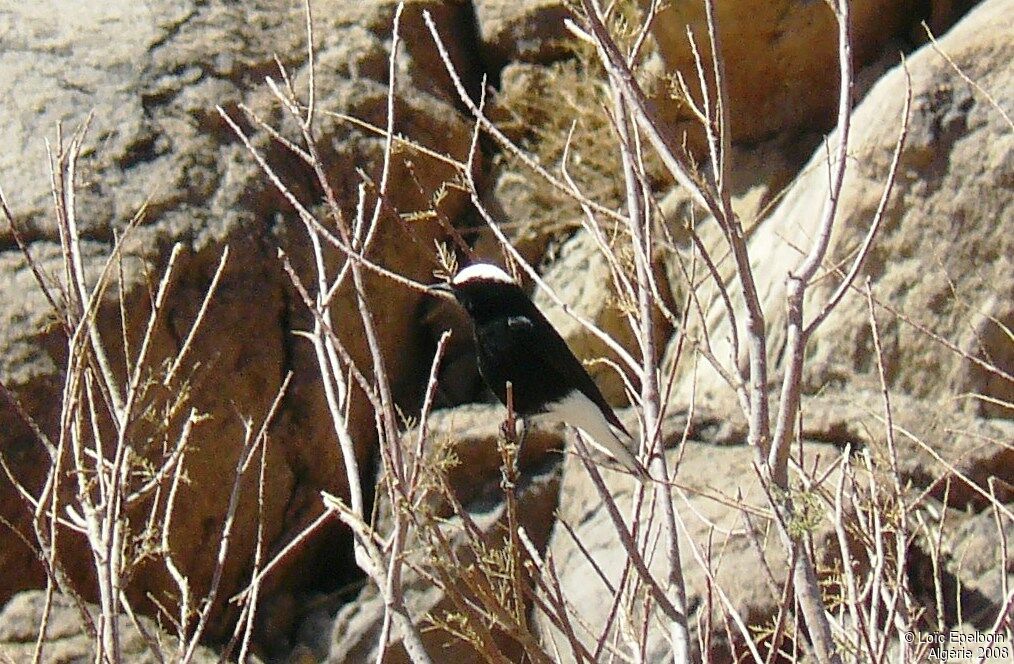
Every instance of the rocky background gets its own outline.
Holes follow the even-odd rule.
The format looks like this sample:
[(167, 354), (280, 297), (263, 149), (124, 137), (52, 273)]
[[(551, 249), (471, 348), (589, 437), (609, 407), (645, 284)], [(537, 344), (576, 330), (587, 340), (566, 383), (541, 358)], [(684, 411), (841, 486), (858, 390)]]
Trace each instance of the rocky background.
[[(232, 256), (193, 357), (201, 363), (192, 401), (211, 418), (199, 425), (170, 545), (197, 587), (208, 583), (214, 561), (206, 546), (221, 524), (245, 416), (262, 416), (287, 371), (296, 375), (271, 432), (263, 533), (273, 554), (321, 512), (320, 489), (342, 494), (346, 481), (307, 342), (291, 334), (310, 323), (275, 254), (281, 246), (300, 264), (308, 255), (297, 220), (214, 110), (245, 104), (276, 125), (283, 115), (263, 83), (277, 72), (275, 56), (304, 87), (307, 75), (303, 7), (288, 0), (45, 1), (0, 4), (0, 180), (34, 255), (54, 272), (59, 263), (45, 146), (60, 122), (69, 131), (94, 113), (79, 191), (85, 252), (100, 262), (116, 232), (146, 203), (144, 221), (129, 239), (126, 302), (140, 305), (173, 243), (183, 242), (182, 269), (155, 352), (164, 358), (177, 348), (226, 244)], [(1013, 384), (1014, 360), (1014, 126), (1014, 0), (855, 0), (853, 11), (859, 89), (849, 171), (832, 259), (850, 257), (876, 207), (897, 134), (906, 85), (898, 54), (904, 53), (912, 82), (913, 114), (894, 196), (866, 270), (876, 297), (895, 421), (912, 435), (901, 440), (903, 476), (950, 515), (945, 532), (949, 625), (962, 621), (976, 628), (1000, 607), (1002, 581), (1014, 582), (1012, 559), (1002, 560), (991, 510), (969, 483), (993, 481), (999, 500), (1014, 508)], [(563, 25), (564, 3), (553, 0), (407, 2), (398, 70), (397, 132), (460, 159), (468, 150), (472, 127), (421, 21), (422, 10), (430, 10), (471, 95), (488, 79), (491, 114), (511, 137), (552, 165), (573, 119), (586, 189), (611, 206), (620, 188), (608, 126), (597, 109), (595, 69)], [(786, 272), (799, 259), (790, 237), (809, 237), (826, 190), (822, 135), (833, 126), (837, 84), (833, 18), (823, 3), (806, 0), (719, 0), (718, 7), (732, 108), (735, 204), (751, 235), (750, 249), (773, 336), (783, 328), (779, 303)], [(403, 409), (417, 410), (437, 337), (450, 326), (455, 336), (441, 381), (434, 430), (454, 440), (469, 472), (451, 471), (456, 491), (492, 524), (499, 515), (497, 457), (491, 444), (501, 412), (483, 401), (464, 322), (458, 313), (380, 278), (370, 277), (383, 349)], [(274, 572), (263, 589), (256, 643), (261, 658), (280, 661), (367, 661), (383, 610), (374, 588), (362, 588), (346, 530), (322, 527)], [(488, 208), (510, 225), (513, 240), (569, 303), (631, 344), (608, 290), (608, 269), (580, 227), (579, 212), (486, 142), (477, 168)], [(804, 436), (814, 455), (833, 456), (845, 445), (883, 446), (879, 384), (865, 297), (850, 295), (808, 346)], [(373, 259), (417, 280), (430, 281), (437, 263), (433, 246), (457, 227), (478, 255), (497, 261), (499, 253), (440, 161), (402, 152), (394, 162), (391, 203), (398, 213), (383, 217)], [(65, 348), (46, 303), (6, 225), (0, 227), (0, 378), (45, 430), (56, 430)], [(315, 0), (318, 106), (384, 125), (392, 0)], [(685, 361), (672, 399), (671, 435), (681, 435), (692, 394), (697, 404), (679, 475), (695, 489), (694, 509), (720, 524), (739, 513), (705, 497), (714, 487), (760, 502), (736, 402), (718, 377)], [(558, 514), (572, 524), (600, 561), (622, 560), (586, 475), (572, 459), (560, 464), (560, 435), (547, 435), (524, 454), (523, 523), (541, 548), (553, 551), (564, 585), (592, 601), (597, 590), (570, 538), (553, 527)], [(0, 485), (0, 651), (17, 661), (33, 647), (44, 571), (17, 533), (31, 533), (26, 506), (5, 476)], [(697, 2), (672, 3), (656, 21), (647, 69), (666, 117), (700, 144), (685, 112), (665, 95), (664, 74), (691, 66), (684, 25), (700, 30), (704, 19)], [(378, 176), (384, 141), (321, 113), (317, 132), (326, 141), (328, 176), (350, 210), (361, 171)], [(755, 571), (757, 549), (733, 541), (719, 572), (744, 614), (761, 621), (775, 610)], [(31, 489), (41, 483), (47, 456), (8, 404), (1, 404), (0, 451), (14, 474)], [(221, 595), (228, 598), (246, 585), (252, 562), (257, 524), (253, 491), (246, 490)], [(265, 136), (257, 144), (306, 201), (318, 196), (308, 170)], [(609, 354), (537, 293), (537, 301), (585, 359)], [(50, 656), (71, 659), (89, 652), (71, 612), (54, 632)], [(353, 412), (357, 450), (368, 474), (375, 463), (372, 413)], [(90, 554), (69, 545), (61, 561), (86, 599), (90, 596)], [(175, 588), (163, 569), (132, 580), (131, 598), (167, 597)], [(659, 176), (659, 196), (676, 235), (692, 204)], [(418, 614), (445, 600), (424, 582), (409, 579), (408, 602)], [(224, 602), (215, 612), (209, 646), (230, 634), (235, 610)], [(684, 296), (669, 246), (658, 265), (676, 303)], [(621, 382), (596, 364), (602, 390), (618, 407), (625, 405)], [(715, 340), (727, 338), (719, 302), (704, 312)], [(362, 337), (352, 325), (338, 327), (356, 357), (367, 357)], [(691, 606), (700, 605), (705, 579), (688, 575)], [(922, 440), (953, 467), (948, 470), (911, 438)], [(812, 289), (813, 303), (827, 299), (832, 283)], [(459, 643), (447, 655), (464, 662), (473, 656)], [(939, 50), (926, 42), (923, 20), (939, 38)], [(450, 640), (439, 631), (426, 635), (436, 643)]]

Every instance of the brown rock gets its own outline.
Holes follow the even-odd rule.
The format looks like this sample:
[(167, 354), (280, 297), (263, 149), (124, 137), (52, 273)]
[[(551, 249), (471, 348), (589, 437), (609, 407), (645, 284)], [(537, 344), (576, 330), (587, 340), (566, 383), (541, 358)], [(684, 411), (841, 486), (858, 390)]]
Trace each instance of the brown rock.
[(484, 57), (490, 69), (496, 71), (511, 61), (517, 61), (543, 64), (562, 58), (570, 52), (568, 45), (576, 39), (564, 28), (564, 19), (570, 15), (565, 3), (558, 0), (474, 0), (473, 5)]
[[(262, 0), (239, 7), (219, 2), (192, 4), (77, 3), (76, 7), (20, 5), (0, 17), (7, 30), (0, 87), (26, 103), (0, 120), (0, 134), (8, 148), (0, 158), (0, 180), (38, 260), (49, 274), (61, 275), (42, 141), (62, 118), (68, 136), (90, 107), (97, 109), (81, 168), (79, 201), (86, 269), (95, 275), (109, 251), (111, 236), (147, 201), (147, 216), (125, 245), (126, 303), (133, 349), (147, 313), (150, 275), (158, 275), (174, 242), (185, 244), (162, 322), (151, 345), (153, 367), (178, 349), (225, 244), (232, 251), (229, 264), (193, 350), (192, 404), (210, 417), (195, 427), (191, 452), (170, 539), (174, 557), (198, 595), (207, 587), (246, 417), (261, 419), (288, 369), (297, 374), (270, 434), (263, 519), (267, 552), (276, 551), (320, 511), (319, 489), (347, 492), (343, 466), (326, 417), (315, 367), (305, 342), (289, 333), (308, 326), (309, 316), (276, 258), (276, 246), (283, 246), (308, 284), (306, 236), (287, 203), (273, 188), (214, 110), (219, 103), (243, 123), (236, 106), (242, 100), (292, 138), (294, 131), (262, 84), (266, 74), (278, 78), (274, 54), (287, 66), (298, 90), (307, 90), (302, 8), (290, 3)], [(372, 23), (372, 32), (350, 27), (336, 39), (318, 7), (318, 137), (329, 178), (347, 214), (354, 205), (359, 168), (379, 183), (383, 139), (346, 126), (324, 112), (348, 112), (380, 126), (386, 122), (386, 18)], [(2, 224), (0, 266), (0, 377), (50, 436), (57, 430), (65, 344), (8, 231)], [(393, 160), (388, 210), (381, 217), (369, 257), (416, 280), (430, 280), (434, 239), (443, 238), (444, 228), (433, 219), (410, 216), (431, 209), (453, 221), (465, 206), (461, 193), (435, 197), (453, 170), (440, 162), (403, 150)], [(425, 375), (424, 347), (414, 323), (422, 296), (371, 274), (366, 277), (384, 356), (399, 397), (411, 404)], [(448, 103), (409, 87), (414, 81), (431, 78), (423, 65), (405, 61), (396, 106), (396, 131), (461, 159), (469, 146), (470, 128)], [(263, 588), (265, 602), (283, 607), (304, 584), (350, 573), (333, 562), (342, 536), (327, 530), (286, 561)], [(256, 473), (245, 481), (219, 597), (220, 604), (242, 587), (249, 575), (257, 533)], [(41, 447), (4, 404), (0, 444), (8, 464), (31, 491), (38, 491), (48, 461)], [(44, 581), (31, 553), (4, 528), (0, 532), (0, 565), (9, 572), (0, 583), (0, 599)], [(287, 150), (260, 135), (253, 141), (301, 201), (319, 210), (320, 194), (308, 169)], [(137, 571), (128, 590), (138, 610), (150, 610), (146, 596), (171, 606), (176, 587), (157, 560)], [(354, 357), (363, 362), (367, 350), (348, 289), (335, 296), (335, 322)], [(92, 563), (90, 551), (66, 535), (62, 561), (72, 581), (89, 596)], [(360, 398), (353, 405), (352, 426), (361, 462), (367, 462), (374, 440), (372, 416)], [(30, 534), (29, 511), (7, 481), (0, 484), (0, 516)], [(120, 363), (118, 313), (111, 293), (99, 316), (100, 332)], [(219, 637), (231, 618), (216, 611), (209, 631)], [(406, 10), (406, 30), (420, 17)], [(333, 268), (339, 257), (331, 251), (327, 263)]]
[[(637, 359), (639, 355), (636, 337), (629, 324), (626, 315), (633, 303), (620, 301), (613, 290), (610, 266), (590, 233), (582, 229), (561, 247), (559, 259), (553, 263), (543, 276), (545, 281), (574, 312), (590, 320), (615, 339)], [(610, 364), (603, 362), (602, 357), (617, 364), (619, 357), (599, 339), (565, 312), (540, 290), (533, 295), (535, 303), (564, 338), (577, 357), (582, 360), (606, 399), (613, 405), (624, 405), (628, 402), (623, 379)], [(656, 308), (654, 318), (657, 347), (661, 349), (671, 333), (671, 326), (660, 311)], [(656, 270), (660, 292), (668, 293), (667, 285)]]
[[(546, 197), (545, 188), (532, 182), (537, 176), (529, 175), (498, 165), (492, 177), (492, 185), (484, 202), (494, 219), (502, 222), (506, 228), (502, 228), (511, 243), (530, 264), (537, 265), (541, 262), (554, 235), (569, 226), (568, 222), (560, 220), (555, 206), (558, 201), (553, 197)], [(473, 249), (477, 256), (494, 263), (503, 264), (503, 250), (499, 241), (486, 226), (479, 228)]]
[[(500, 427), (506, 415), (506, 409), (499, 405), (472, 404), (433, 412), (428, 422), (431, 439), (435, 442), (447, 441), (451, 443), (457, 463), (447, 470), (447, 479), (459, 500), (464, 503), (472, 502), (476, 497), (489, 492), (492, 486), (500, 481), (501, 458), (497, 448), (497, 438), (500, 434)], [(519, 470), (523, 474), (542, 466), (549, 457), (557, 457), (563, 443), (561, 427), (532, 426), (526, 431), (518, 459)]]
[[(726, 68), (726, 82), (730, 103), (730, 121), (733, 139), (739, 141), (753, 141), (780, 131), (827, 127), (832, 121), (837, 102), (837, 29), (833, 14), (825, 3), (805, 0), (719, 0), (716, 4), (716, 20)], [(654, 21), (653, 32), (669, 72), (681, 72), (699, 104), (700, 96), (697, 71), (686, 30), (691, 29), (709, 75), (710, 47), (703, 1), (667, 4)], [(913, 1), (860, 0), (851, 3), (854, 60), (857, 67), (872, 61), (892, 38), (906, 33), (914, 22)]]

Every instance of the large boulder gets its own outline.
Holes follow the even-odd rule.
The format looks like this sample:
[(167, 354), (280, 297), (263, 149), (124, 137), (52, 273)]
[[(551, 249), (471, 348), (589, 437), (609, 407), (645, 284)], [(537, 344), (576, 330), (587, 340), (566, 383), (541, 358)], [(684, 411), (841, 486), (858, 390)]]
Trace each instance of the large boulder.
[[(665, 454), (674, 479), (674, 507), (681, 518), (679, 544), (690, 625), (713, 625), (710, 655), (714, 661), (729, 661), (729, 653), (742, 647), (741, 636), (733, 630), (731, 643), (722, 633), (723, 602), (713, 593), (720, 587), (747, 625), (759, 626), (776, 615), (787, 572), (787, 560), (779, 538), (764, 514), (771, 508), (754, 469), (755, 451), (746, 445), (714, 446), (690, 440), (682, 449), (671, 449)], [(656, 619), (635, 610), (612, 614), (612, 588), (618, 587), (629, 557), (618, 537), (600, 495), (580, 460), (570, 455), (565, 461), (558, 516), (545, 555), (554, 563), (562, 593), (567, 599), (573, 625), (582, 644), (594, 652), (596, 636), (606, 631), (610, 640), (640, 639), (647, 620), (647, 661), (661, 661), (671, 656), (665, 630)], [(654, 501), (649, 490), (636, 518), (642, 528), (651, 528), (644, 536), (652, 545), (644, 556), (653, 578), (663, 581), (668, 573), (665, 536), (657, 534), (663, 519), (662, 507)], [(638, 486), (627, 475), (603, 470), (604, 483), (630, 528)], [(548, 652), (554, 652), (552, 642), (564, 655), (563, 661), (574, 661), (567, 638), (538, 609), (533, 622)], [(807, 443), (803, 449), (808, 462), (826, 466), (839, 455), (832, 446)], [(822, 541), (830, 531), (827, 522), (814, 522), (814, 540)], [(679, 435), (678, 417), (671, 419), (669, 428)]]
[[(187, 398), (208, 417), (195, 427), (183, 482), (170, 538), (173, 557), (200, 595), (215, 571), (215, 548), (248, 418), (262, 418), (288, 370), (296, 374), (270, 431), (264, 504), (258, 507), (255, 472), (244, 483), (211, 631), (221, 637), (236, 609), (223, 601), (242, 588), (251, 571), (260, 517), (267, 553), (276, 552), (320, 512), (319, 489), (347, 494), (347, 483), (308, 343), (290, 333), (312, 323), (276, 256), (283, 246), (305, 283), (314, 284), (305, 234), (287, 201), (275, 190), (214, 108), (219, 104), (249, 132), (264, 156), (307, 207), (324, 211), (309, 167), (261, 132), (237, 108), (242, 102), (294, 140), (295, 130), (263, 83), (267, 75), (279, 79), (275, 53), (302, 95), (308, 88), (303, 8), (288, 2), (262, 0), (239, 7), (224, 2), (16, 4), (0, 16), (5, 44), (0, 86), (15, 103), (0, 121), (5, 149), (0, 157), (0, 180), (33, 255), (47, 274), (62, 275), (57, 231), (53, 221), (44, 138), (55, 138), (56, 122), (63, 121), (65, 139), (94, 110), (80, 169), (78, 207), (86, 272), (96, 275), (110, 249), (113, 236), (146, 203), (145, 216), (124, 244), (124, 296), (132, 347), (146, 320), (149, 297), (174, 243), (184, 245), (162, 319), (153, 336), (150, 359), (155, 368), (178, 349), (226, 245), (231, 256), (191, 355), (195, 363)], [(349, 220), (361, 171), (375, 183), (380, 179), (384, 139), (341, 122), (333, 113), (348, 113), (380, 127), (386, 123), (389, 30), (394, 4), (378, 3), (370, 19), (353, 25), (316, 4), (318, 136), (326, 173)], [(5, 223), (0, 228), (0, 378), (51, 437), (58, 429), (65, 343)], [(437, 196), (455, 173), (448, 164), (404, 149), (392, 161), (390, 188), (369, 258), (415, 280), (431, 280), (433, 245), (461, 213), (466, 198), (456, 189)], [(452, 94), (408, 48), (399, 62), (395, 131), (459, 159), (466, 157), (471, 130), (448, 101)], [(412, 405), (425, 379), (427, 344), (414, 325), (423, 296), (369, 272), (365, 291), (374, 304), (381, 349), (399, 400)], [(355, 568), (340, 556), (348, 537), (330, 526), (286, 558), (262, 589), (266, 609), (293, 605), (302, 588), (355, 576)], [(4, 403), (0, 447), (13, 472), (30, 491), (38, 492), (49, 460), (29, 430)], [(0, 600), (45, 581), (34, 554), (5, 529), (0, 534), (0, 563), (9, 573), (0, 584)], [(171, 606), (177, 587), (163, 566), (152, 561), (133, 577), (128, 592), (138, 608), (154, 611), (147, 597)], [(355, 359), (362, 363), (369, 356), (351, 291), (346, 287), (334, 296), (335, 326)], [(68, 534), (60, 558), (72, 582), (88, 597), (91, 592), (91, 553)], [(373, 417), (360, 394), (353, 402), (351, 426), (361, 466), (368, 469), (375, 441)], [(23, 533), (32, 533), (29, 511), (9, 482), (0, 485), (0, 515)], [(121, 339), (114, 287), (98, 315), (100, 333), (111, 348)], [(271, 638), (284, 648), (291, 623), (278, 608)], [(457, 31), (461, 12), (436, 13), (441, 30)], [(405, 30), (421, 33), (419, 8), (405, 11)], [(341, 256), (329, 248), (326, 262), (333, 270)], [(122, 373), (122, 352), (113, 352), (114, 370)], [(412, 86), (421, 81), (432, 94)]]
[[(833, 119), (836, 104), (838, 44), (835, 18), (827, 3), (804, 0), (717, 0), (715, 10), (725, 69), (725, 83), (728, 91), (730, 122), (733, 140), (751, 142), (780, 131), (827, 127)], [(700, 103), (699, 79), (688, 31), (692, 34), (703, 60), (709, 83), (713, 81), (710, 63), (710, 46), (704, 2), (665, 3), (651, 27), (668, 73), (681, 72), (694, 95), (695, 103)], [(858, 67), (873, 61), (892, 40), (906, 36), (919, 17), (912, 0), (858, 0), (851, 2), (853, 60)], [(641, 0), (642, 8), (649, 5), (648, 0)]]
[[(811, 339), (806, 352), (804, 391), (809, 394), (846, 387), (879, 389), (878, 374), (862, 280), (870, 277), (889, 388), (921, 399), (956, 401), (963, 409), (983, 415), (1009, 417), (1014, 385), (1003, 373), (1014, 361), (1007, 331), (1014, 322), (1010, 294), (1014, 289), (1011, 235), (999, 220), (1010, 217), (1014, 138), (1000, 109), (1011, 106), (1010, 32), (1002, 18), (1013, 8), (1009, 0), (985, 2), (939, 40), (940, 49), (984, 90), (991, 91), (996, 103), (963, 79), (936, 48), (925, 46), (906, 62), (912, 81), (913, 104), (909, 129), (893, 193), (880, 230), (857, 285)], [(881, 79), (854, 112), (848, 171), (826, 266), (847, 265), (861, 243), (878, 204), (898, 136), (906, 83), (905, 70), (898, 66)], [(767, 317), (769, 360), (777, 377), (784, 366), (785, 286), (787, 273), (799, 263), (815, 232), (828, 185), (825, 150), (819, 148), (772, 214), (752, 232), (749, 248), (757, 286)], [(729, 320), (721, 301), (704, 292), (700, 301), (713, 303), (704, 314), (718, 359), (729, 358)], [(808, 291), (805, 314), (811, 320), (838, 285), (838, 275), (821, 277)], [(705, 393), (728, 392), (728, 386), (703, 362), (696, 386)], [(745, 318), (737, 283), (728, 281), (741, 327)], [(688, 375), (681, 394), (688, 395), (692, 381)]]

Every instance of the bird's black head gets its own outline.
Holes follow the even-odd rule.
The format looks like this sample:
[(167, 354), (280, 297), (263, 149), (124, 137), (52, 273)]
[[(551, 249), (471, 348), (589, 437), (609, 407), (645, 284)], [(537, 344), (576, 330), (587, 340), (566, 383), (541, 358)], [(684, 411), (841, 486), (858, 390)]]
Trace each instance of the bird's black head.
[(431, 290), (447, 292), (452, 294), (476, 323), (482, 323), (500, 317), (508, 317), (525, 313), (531, 305), (529, 297), (506, 272), (491, 264), (480, 263), (464, 268), (449, 283), (432, 286)]

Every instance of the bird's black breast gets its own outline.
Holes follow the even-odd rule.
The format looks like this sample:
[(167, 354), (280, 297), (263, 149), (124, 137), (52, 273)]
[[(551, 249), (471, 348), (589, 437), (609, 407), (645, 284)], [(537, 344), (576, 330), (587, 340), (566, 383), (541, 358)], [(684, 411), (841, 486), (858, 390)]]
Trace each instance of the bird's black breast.
[(560, 335), (531, 302), (527, 301), (524, 308), (511, 314), (489, 318), (475, 327), (480, 372), (489, 387), (502, 402), (506, 404), (506, 382), (512, 382), (515, 411), (523, 417), (547, 412), (549, 406), (564, 399), (576, 391), (582, 393), (598, 406), (609, 422), (618, 428), (624, 429), (591, 378)]
[(519, 314), (511, 316), (503, 316), (478, 324), (475, 329), (479, 368), (484, 380), (502, 403), (506, 403), (506, 382), (512, 382), (515, 412), (523, 416), (541, 413), (547, 403), (561, 399), (573, 388), (573, 384), (546, 360), (546, 329), (537, 326), (538, 321), (529, 316)]

